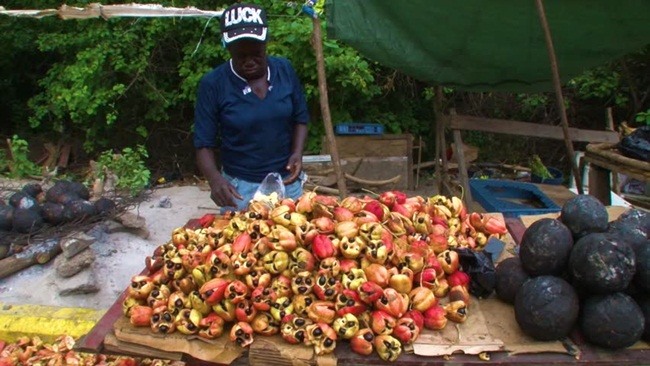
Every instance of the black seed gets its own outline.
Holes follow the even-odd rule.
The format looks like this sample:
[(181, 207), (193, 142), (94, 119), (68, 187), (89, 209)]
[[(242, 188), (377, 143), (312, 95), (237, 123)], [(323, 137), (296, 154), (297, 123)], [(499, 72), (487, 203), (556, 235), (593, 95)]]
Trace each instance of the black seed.
[(140, 285), (143, 286), (144, 286), (148, 283), (147, 282), (143, 280), (144, 281), (140, 281)]
[(166, 321), (171, 321), (171, 315), (168, 313), (164, 313), (163, 315), (163, 319)]
[(161, 332), (166, 333), (168, 332), (169, 328), (169, 327), (165, 325), (161, 325), (159, 328)]
[(131, 285), (133, 288), (138, 288), (138, 283), (136, 282), (132, 282)]
[(194, 330), (196, 327), (193, 323), (189, 323), (187, 326), (188, 329), (190, 330)]
[(175, 269), (178, 270), (182, 269), (182, 264), (177, 263), (175, 266)]
[(298, 284), (302, 284), (303, 280), (303, 279), (299, 277), (295, 279), (295, 283)]
[(290, 220), (291, 216), (288, 212), (287, 214), (284, 215), (284, 217), (286, 220)]
[(301, 330), (295, 333), (295, 338), (301, 342), (304, 342), (304, 331)]
[(236, 297), (236, 293), (232, 292), (231, 292), (229, 296), (230, 299), (234, 299)]
[(374, 335), (370, 332), (368, 332), (364, 334), (363, 337), (366, 341), (371, 342), (373, 341), (374, 337)]
[(154, 314), (152, 317), (152, 321), (154, 322), (158, 322), (160, 319), (160, 315), (158, 314)]
[(327, 289), (325, 292), (325, 295), (328, 296), (328, 297), (333, 295), (334, 294), (334, 290), (330, 288), (331, 289)]
[(346, 303), (347, 306), (353, 306), (355, 303), (356, 302), (352, 299), (349, 299)]
[(174, 303), (175, 306), (178, 307), (182, 307), (183, 305), (183, 301), (181, 299), (177, 299)]
[(317, 337), (321, 335), (323, 334), (321, 333), (323, 333), (321, 329), (317, 327), (317, 328), (314, 329), (312, 333), (315, 337)]
[(324, 276), (320, 276), (318, 280), (318, 284), (322, 286), (324, 286), (326, 284), (327, 280)]
[(244, 333), (245, 332), (241, 329), (238, 329), (235, 333), (237, 337), (239, 337), (243, 335)]
[(303, 326), (305, 324), (305, 320), (301, 318), (297, 318), (295, 321), (296, 325), (301, 326)]
[(236, 338), (236, 342), (240, 345), (242, 344), (244, 340), (241, 338)]
[(462, 307), (464, 308), (457, 309), (459, 310), (457, 312), (462, 315), (466, 315), (466, 308)]
[(333, 345), (334, 341), (332, 339), (328, 338), (326, 339), (325, 339), (324, 343), (325, 347), (331, 347)]
[(158, 297), (160, 293), (158, 289), (154, 289), (151, 294), (154, 297)]
[(329, 282), (330, 285), (335, 285), (336, 283), (336, 279), (332, 277), (333, 278), (330, 278), (328, 282)]
[(305, 281), (306, 284), (310, 286), (312, 285), (312, 280), (311, 278), (307, 278)]
[(388, 341), (384, 340), (383, 342), (386, 347), (388, 348), (392, 348), (391, 345), (392, 344)]

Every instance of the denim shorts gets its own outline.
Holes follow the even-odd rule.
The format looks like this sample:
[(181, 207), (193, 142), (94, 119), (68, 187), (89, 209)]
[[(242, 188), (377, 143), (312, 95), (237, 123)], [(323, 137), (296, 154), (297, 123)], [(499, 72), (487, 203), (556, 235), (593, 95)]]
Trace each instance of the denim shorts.
[[(220, 207), (220, 213), (224, 213), (227, 211), (239, 211), (246, 210), (250, 202), (261, 183), (249, 182), (229, 175), (222, 171), (222, 176), (235, 187), (243, 199), (241, 200), (235, 199), (238, 207)], [(290, 184), (285, 186), (285, 197), (296, 200), (303, 194), (303, 186), (308, 177), (306, 175), (303, 170), (300, 174), (297, 180)]]

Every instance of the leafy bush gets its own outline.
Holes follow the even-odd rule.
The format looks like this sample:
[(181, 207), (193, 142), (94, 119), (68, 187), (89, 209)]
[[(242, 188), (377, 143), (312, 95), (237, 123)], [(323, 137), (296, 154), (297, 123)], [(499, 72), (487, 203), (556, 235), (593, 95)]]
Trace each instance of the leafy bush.
[(6, 169), (8, 170), (7, 176), (15, 179), (38, 175), (41, 175), (41, 170), (38, 165), (37, 165), (28, 158), (29, 152), (28, 142), (17, 135), (14, 135), (11, 140), (10, 149), (11, 159), (8, 159), (5, 153), (1, 151), (0, 158), (0, 172)]
[(108, 172), (113, 173), (117, 178), (115, 186), (116, 188), (128, 191), (134, 195), (140, 192), (149, 185), (151, 173), (145, 164), (144, 159), (149, 156), (144, 146), (138, 145), (135, 149), (128, 147), (122, 149), (121, 153), (115, 153), (110, 150), (102, 152), (97, 162), (100, 178), (106, 179)]

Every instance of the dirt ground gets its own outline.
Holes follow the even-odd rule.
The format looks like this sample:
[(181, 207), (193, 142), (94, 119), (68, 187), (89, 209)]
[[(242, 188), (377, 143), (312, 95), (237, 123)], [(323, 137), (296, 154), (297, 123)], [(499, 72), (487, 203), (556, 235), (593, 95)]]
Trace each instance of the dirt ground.
[[(137, 235), (125, 232), (106, 233), (106, 225), (99, 224), (88, 233), (97, 239), (91, 246), (96, 258), (90, 269), (99, 288), (98, 292), (80, 295), (64, 296), (59, 295), (62, 286), (67, 280), (60, 278), (56, 273), (54, 260), (44, 265), (35, 265), (0, 281), (0, 302), (7, 304), (25, 304), (91, 308), (96, 309), (108, 309), (130, 282), (130, 278), (145, 268), (145, 259), (159, 245), (166, 243), (170, 238), (173, 229), (182, 226), (190, 219), (200, 217), (205, 214), (216, 212), (217, 207), (209, 198), (209, 192), (196, 185), (184, 185), (155, 189), (147, 200), (131, 211), (146, 219), (146, 225), (149, 231), (149, 237), (145, 239)], [(435, 194), (432, 182), (421, 180), (418, 190), (407, 191), (407, 195), (421, 195), (425, 197)], [(166, 209), (159, 204), (168, 198), (172, 206)]]

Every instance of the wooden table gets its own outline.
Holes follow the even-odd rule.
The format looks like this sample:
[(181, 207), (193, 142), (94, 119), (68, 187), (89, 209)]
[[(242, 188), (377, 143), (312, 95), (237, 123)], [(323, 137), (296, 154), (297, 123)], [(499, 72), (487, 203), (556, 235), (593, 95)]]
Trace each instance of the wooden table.
[(589, 193), (597, 198), (605, 205), (611, 205), (611, 173), (620, 173), (643, 182), (650, 182), (650, 162), (644, 162), (624, 157), (612, 148), (611, 144), (589, 144), (583, 158), (584, 163), (590, 163), (589, 174)]
[[(650, 349), (629, 349), (617, 351), (609, 351), (587, 344), (580, 333), (576, 331), (570, 337), (574, 344), (579, 347), (581, 354), (579, 360), (568, 354), (546, 353), (509, 355), (505, 352), (491, 352), (490, 365), (547, 365), (564, 366), (587, 365), (605, 365), (620, 366), (650, 364)], [(126, 289), (86, 337), (78, 342), (78, 347), (83, 351), (98, 353), (110, 353), (110, 349), (105, 348), (104, 340), (107, 335), (112, 333), (115, 322), (122, 317), (122, 302), (126, 295)], [(412, 354), (402, 354), (399, 359), (399, 364), (405, 366), (462, 364), (467, 365), (486, 365), (487, 363), (474, 355), (454, 354), (450, 358), (417, 356)], [(338, 365), (385, 365), (390, 364), (380, 360), (376, 355), (362, 356), (351, 351), (349, 342), (340, 342), (337, 346), (335, 353)], [(563, 186), (547, 186), (541, 185), (540, 188), (559, 205), (575, 195)], [(523, 222), (517, 218), (505, 218), (507, 227), (515, 242), (519, 243), (526, 228)], [(243, 355), (231, 365), (266, 365), (269, 363), (259, 363), (249, 359), (248, 354)], [(219, 365), (215, 363), (206, 363), (183, 354), (182, 360), (189, 365)], [(288, 360), (278, 359), (276, 364), (280, 365), (291, 364)], [(151, 357), (151, 355), (132, 353), (131, 356)]]

